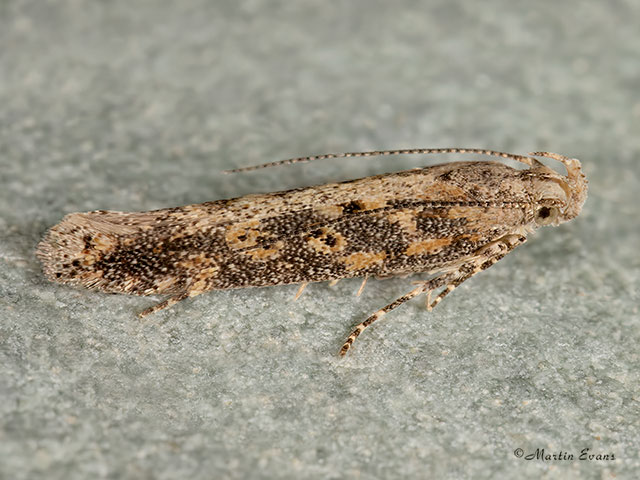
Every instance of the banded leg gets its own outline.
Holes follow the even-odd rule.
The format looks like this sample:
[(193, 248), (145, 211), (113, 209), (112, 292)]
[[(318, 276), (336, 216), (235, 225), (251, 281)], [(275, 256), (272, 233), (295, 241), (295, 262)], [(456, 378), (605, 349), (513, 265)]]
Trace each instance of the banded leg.
[(351, 346), (356, 339), (367, 327), (387, 313), (415, 297), (425, 292), (438, 288), (444, 284), (448, 276), (449, 275), (443, 275), (425, 282), (420, 282), (419, 286), (376, 312), (370, 316), (364, 321), (357, 325), (351, 333), (343, 345), (339, 353), (343, 357), (351, 347)]
[(433, 302), (430, 301), (430, 291), (427, 301), (427, 310), (430, 311), (458, 286), (462, 283), (476, 274), (488, 268), (504, 257), (512, 250), (526, 241), (526, 237), (518, 235), (506, 235), (486, 245), (480, 249), (471, 261), (464, 264), (458, 269), (456, 279), (449, 283), (443, 291), (437, 296)]
[[(419, 282), (415, 289), (379, 310), (355, 327), (341, 348), (340, 355), (344, 356), (351, 347), (355, 340), (366, 328), (385, 314), (411, 299), (427, 291), (427, 303), (429, 311), (433, 308), (448, 294), (464, 281), (494, 264), (512, 250), (526, 241), (526, 236), (511, 234), (502, 237), (482, 247), (468, 260), (453, 271), (448, 272), (425, 282)], [(430, 301), (431, 291), (446, 286), (432, 303)]]

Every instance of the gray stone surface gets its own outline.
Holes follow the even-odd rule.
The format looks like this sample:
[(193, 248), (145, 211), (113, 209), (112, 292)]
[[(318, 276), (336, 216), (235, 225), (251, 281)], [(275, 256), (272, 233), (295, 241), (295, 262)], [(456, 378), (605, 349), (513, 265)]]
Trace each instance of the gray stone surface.
[[(171, 1), (6, 1), (0, 2), (0, 471), (1, 479), (174, 478), (635, 478), (639, 468), (639, 273), (640, 39), (638, 2), (512, 1), (351, 2)], [(418, 300), (406, 305), (366, 332), (346, 360), (335, 355), (349, 329), (373, 310), (410, 289), (411, 278), (371, 282), (357, 299), (358, 280), (313, 285), (294, 303), (295, 286), (205, 294), (141, 322), (134, 315), (156, 300), (88, 292), (52, 284), (43, 279), (33, 249), (44, 231), (68, 212), (96, 209), (145, 210), (362, 176), (442, 161), (436, 158), (335, 161), (222, 177), (221, 169), (306, 154), (415, 146), (470, 146), (519, 152), (546, 149), (581, 158), (590, 180), (590, 195), (581, 218), (559, 228), (542, 230), (511, 256), (463, 286), (429, 314)], [(615, 461), (527, 460), (514, 457), (514, 450), (579, 453), (582, 449), (615, 455)]]

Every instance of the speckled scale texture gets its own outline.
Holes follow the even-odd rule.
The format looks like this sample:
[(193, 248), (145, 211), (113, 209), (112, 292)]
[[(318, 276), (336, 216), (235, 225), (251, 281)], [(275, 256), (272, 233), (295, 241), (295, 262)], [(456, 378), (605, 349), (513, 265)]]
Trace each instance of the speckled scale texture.
[(577, 160), (553, 154), (543, 154), (564, 162), (569, 174), (565, 177), (530, 157), (512, 157), (530, 166), (523, 171), (492, 161), (458, 162), (330, 184), (146, 212), (97, 211), (70, 214), (49, 230), (37, 249), (46, 276), (51, 280), (103, 291), (141, 295), (162, 294), (172, 298), (144, 313), (149, 313), (209, 290), (315, 282), (362, 276), (385, 277), (423, 272), (442, 273), (440, 282), (425, 284), (426, 293), (445, 285), (449, 289), (494, 263), (525, 239), (538, 226), (566, 221), (578, 214), (586, 196), (586, 182)]

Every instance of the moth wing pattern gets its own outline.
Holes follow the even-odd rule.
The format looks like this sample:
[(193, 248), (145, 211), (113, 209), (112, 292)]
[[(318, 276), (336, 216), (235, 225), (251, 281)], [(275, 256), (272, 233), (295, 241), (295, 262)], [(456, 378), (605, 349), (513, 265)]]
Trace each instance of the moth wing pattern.
[[(220, 275), (212, 281), (211, 289), (239, 286), (261, 286), (322, 281), (366, 275), (390, 276), (437, 271), (523, 223), (521, 203), (492, 205), (476, 200), (477, 192), (470, 192), (452, 182), (451, 172), (464, 173), (464, 169), (501, 169), (509, 167), (491, 162), (450, 164), (425, 169), (378, 176), (360, 180), (284, 192), (261, 199), (259, 210), (251, 212), (250, 220), (232, 222), (225, 226), (224, 240), (229, 250), (220, 259)], [(253, 269), (249, 285), (242, 285), (243, 278), (232, 274), (237, 270)], [(245, 205), (230, 202), (227, 209), (243, 211)], [(446, 191), (448, 201), (441, 201)], [(285, 209), (281, 204), (292, 205)]]
[[(53, 281), (114, 293), (169, 296), (164, 301), (140, 313), (144, 316), (210, 290), (292, 284), (301, 284), (298, 297), (307, 283), (354, 277), (389, 277), (419, 273), (435, 274), (432, 278), (419, 282), (416, 288), (382, 308), (358, 325), (341, 348), (343, 356), (363, 329), (389, 311), (424, 292), (431, 309), (458, 285), (490, 266), (526, 240), (526, 235), (543, 225), (557, 225), (578, 215), (587, 196), (587, 182), (578, 160), (547, 152), (532, 153), (563, 162), (568, 175), (561, 175), (534, 158), (487, 150), (455, 149), (421, 149), (332, 154), (300, 158), (266, 164), (270, 166), (331, 158), (383, 155), (443, 153), (476, 153), (512, 159), (528, 166), (524, 171), (491, 161), (457, 162), (329, 184), (145, 212), (96, 211), (70, 214), (49, 230), (36, 249), (46, 276)], [(253, 170), (260, 167), (247, 167), (236, 171)], [(440, 290), (432, 302), (431, 294)]]

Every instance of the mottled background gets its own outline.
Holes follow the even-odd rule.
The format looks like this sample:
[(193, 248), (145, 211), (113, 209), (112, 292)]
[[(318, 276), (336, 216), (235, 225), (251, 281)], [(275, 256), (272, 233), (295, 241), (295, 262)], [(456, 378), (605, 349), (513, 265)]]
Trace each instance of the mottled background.
[[(639, 316), (640, 150), (640, 6), (637, 1), (346, 1), (3, 1), (0, 5), (0, 473), (1, 479), (192, 478), (631, 478), (640, 470)], [(581, 158), (591, 183), (583, 215), (569, 224), (543, 230), (502, 262), (462, 286), (430, 314), (419, 300), (407, 304), (366, 332), (346, 360), (335, 355), (350, 328), (372, 311), (410, 289), (411, 278), (369, 282), (361, 298), (354, 297), (360, 281), (313, 285), (294, 303), (295, 286), (206, 294), (140, 322), (134, 315), (158, 300), (99, 294), (47, 283), (34, 256), (34, 247), (46, 229), (68, 212), (98, 209), (145, 210), (338, 180), (436, 163), (443, 158), (397, 158), (332, 161), (223, 177), (221, 169), (308, 154), (417, 146), (485, 147), (521, 153), (545, 149)], [(534, 451), (615, 454), (615, 461), (527, 461), (513, 455), (516, 448)]]

